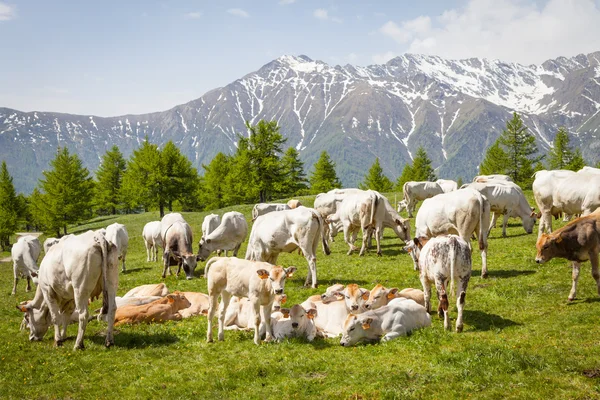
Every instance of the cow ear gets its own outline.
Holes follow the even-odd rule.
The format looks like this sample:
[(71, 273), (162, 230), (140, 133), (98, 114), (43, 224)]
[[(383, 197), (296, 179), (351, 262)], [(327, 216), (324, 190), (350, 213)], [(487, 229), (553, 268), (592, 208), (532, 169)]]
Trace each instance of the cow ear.
[(287, 296), (286, 294), (282, 294), (280, 300), (280, 304), (285, 304), (287, 300)]
[(196, 256), (196, 261), (201, 261), (201, 258), (199, 254)]
[(372, 318), (366, 318), (362, 323), (362, 327), (365, 331), (366, 330), (370, 329), (370, 326), (373, 320)]
[(290, 310), (289, 308), (281, 308), (280, 311), (282, 313), (284, 318), (289, 318)]
[(294, 273), (297, 269), (297, 268), (292, 266), (285, 269), (286, 275), (288, 277), (292, 277)]
[(314, 318), (317, 314), (317, 310), (314, 308), (312, 308), (307, 311), (307, 314), (306, 314), (309, 319), (314, 319)]
[(366, 290), (363, 293), (362, 291), (361, 298), (365, 301), (369, 299), (370, 292)]
[(169, 296), (168, 298), (168, 302), (169, 304), (174, 303), (175, 300), (174, 300), (173, 296)]
[(398, 288), (394, 288), (390, 289), (387, 295), (388, 300), (389, 299), (392, 299), (396, 297), (396, 293), (398, 292)]
[(539, 211), (536, 215), (537, 219), (540, 219), (542, 215), (541, 211), (540, 213)]
[(405, 252), (411, 253), (412, 251), (412, 246), (406, 246), (403, 248)]
[(532, 219), (535, 215), (536, 217), (536, 214), (534, 210), (533, 209), (530, 215), (530, 216)]
[(16, 308), (20, 311), (25, 313), (28, 312), (29, 308), (27, 303), (24, 304), (22, 303), (16, 306)]
[(419, 242), (418, 238), (414, 237), (416, 238), (413, 238), (413, 242), (417, 248), (420, 246), (420, 242)]
[(269, 276), (268, 272), (264, 269), (260, 269), (256, 271), (260, 279), (267, 279)]

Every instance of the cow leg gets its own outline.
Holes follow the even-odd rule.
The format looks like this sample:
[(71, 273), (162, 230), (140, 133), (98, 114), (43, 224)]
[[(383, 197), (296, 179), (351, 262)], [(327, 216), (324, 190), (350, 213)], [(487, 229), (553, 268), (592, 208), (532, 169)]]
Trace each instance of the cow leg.
[[(76, 340), (73, 350), (84, 349), (84, 342), (83, 344), (84, 335), (89, 316), (88, 307), (88, 299), (83, 296), (76, 288), (74, 291), (74, 297), (76, 310), (78, 310), (79, 314), (78, 332)], [(114, 315), (113, 320), (114, 322)]]
[(150, 262), (151, 260), (151, 246), (147, 241), (143, 241), (145, 242), (145, 246), (147, 254), (147, 262)]
[(162, 276), (163, 279), (166, 278), (166, 273), (168, 267), (169, 270), (169, 274), (171, 274), (171, 271), (169, 265), (169, 252), (167, 251), (163, 253), (163, 264), (164, 264)]
[(26, 279), (27, 281), (26, 292), (30, 292), (31, 290), (31, 277), (28, 275)]
[(572, 267), (573, 268), (572, 275), (572, 288), (568, 298), (569, 301), (573, 301), (576, 297), (577, 283), (578, 283), (580, 268), (580, 263), (578, 262), (573, 262)]
[(378, 227), (378, 228), (375, 229), (375, 236), (377, 247), (377, 254), (378, 256), (382, 256), (381, 245), (381, 240), (382, 234), (381, 234), (383, 229)]
[(423, 276), (421, 276), (421, 281), (423, 289), (424, 295), (424, 299), (425, 307), (428, 313), (430, 312), (431, 308), (430, 302), (431, 296), (431, 282), (430, 282)]
[(507, 211), (503, 216), (502, 234), (503, 237), (505, 237), (507, 236), (506, 231), (507, 226), (509, 217), (509, 212)]
[(123, 253), (122, 258), (122, 272), (125, 272), (126, 270), (126, 253)]
[(359, 253), (359, 256), (363, 256), (366, 250), (367, 244), (372, 234), (372, 232), (371, 228), (364, 228), (363, 226), (362, 233), (362, 244), (361, 249)]
[(414, 204), (412, 199), (410, 199), (407, 205), (406, 210), (407, 208), (408, 216), (409, 218), (413, 218), (413, 212), (416, 205), (417, 204)]
[(177, 278), (178, 277), (180, 273), (182, 267), (183, 261), (179, 261), (181, 262), (178, 262), (178, 266), (176, 274)]
[(463, 331), (463, 314), (465, 302), (466, 292), (470, 276), (462, 277), (461, 278), (458, 284), (458, 290), (456, 291), (457, 295), (457, 306), (458, 314), (456, 322), (456, 332), (459, 333)]
[(16, 264), (13, 265), (14, 277), (14, 282), (12, 292), (11, 294), (14, 295), (16, 294), (16, 290), (18, 282), (19, 279), (17, 278), (19, 277), (18, 268)]
[[(310, 284), (312, 288), (317, 288), (317, 282), (316, 261), (316, 257), (314, 256), (309, 256), (307, 255), (306, 258), (308, 262), (308, 273), (304, 286), (308, 288), (309, 284)], [(303, 251), (305, 255), (309, 253), (308, 252)]]
[(592, 252), (589, 256), (592, 268), (592, 275), (595, 280), (596, 281), (598, 294), (600, 295), (600, 282), (599, 261), (599, 256), (597, 252)]
[(497, 218), (497, 214), (494, 212), (493, 214), (492, 212), (492, 217), (489, 228), (487, 233), (488, 235), (489, 236), (492, 230), (492, 228), (495, 228)]
[(225, 314), (230, 302), (231, 296), (229, 292), (224, 291), (221, 293), (222, 301), (219, 309), (219, 313), (218, 340), (220, 341), (224, 341), (224, 324)]
[(261, 315), (264, 327), (265, 327), (265, 342), (269, 342), (269, 341), (273, 340), (272, 327), (271, 323), (272, 303), (261, 307), (261, 309), (262, 315)]
[(51, 292), (48, 296), (44, 296), (46, 303), (48, 307), (55, 330), (55, 341), (54, 345), (57, 347), (61, 346), (65, 338), (62, 335), (61, 329), (62, 323), (62, 316), (60, 313), (60, 308)]
[(435, 284), (438, 297), (439, 300), (438, 313), (439, 316), (444, 318), (444, 328), (449, 331), (450, 328), (450, 321), (449, 317), (448, 308), (449, 304), (446, 289), (445, 283), (446, 279), (445, 277), (436, 278)]
[(350, 236), (349, 227), (344, 226), (344, 240), (349, 246), (349, 250), (347, 253), (347, 255), (351, 255), (352, 251), (355, 250), (356, 250), (356, 248), (350, 240)]
[(216, 308), (215, 308), (218, 304), (218, 299), (219, 293), (212, 293), (209, 289), (209, 305), (207, 317), (208, 324), (207, 325), (207, 342), (213, 342), (212, 332), (213, 328), (213, 321)]
[(481, 277), (485, 279), (485, 277), (486, 279), (488, 274), (487, 271), (487, 246), (485, 249), (481, 250), (482, 266), (482, 268)]
[[(237, 257), (238, 252), (241, 246), (241, 243), (239, 243), (233, 250), (233, 257)], [(220, 253), (221, 252), (217, 251), (217, 254), (220, 255)], [(227, 251), (224, 252), (227, 253)]]
[[(252, 317), (251, 321), (253, 322), (254, 330), (254, 343), (259, 346), (260, 342), (260, 308), (259, 299), (254, 298), (251, 299), (252, 307)], [(269, 320), (269, 325), (265, 327), (269, 338), (271, 336), (269, 332), (271, 329)]]

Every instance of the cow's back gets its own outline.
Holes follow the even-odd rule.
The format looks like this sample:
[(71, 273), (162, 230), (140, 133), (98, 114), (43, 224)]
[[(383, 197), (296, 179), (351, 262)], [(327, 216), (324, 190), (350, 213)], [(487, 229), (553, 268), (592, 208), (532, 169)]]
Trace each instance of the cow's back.
[(466, 230), (473, 232), (480, 219), (480, 201), (481, 195), (473, 189), (465, 188), (453, 192), (441, 194), (424, 201), (417, 214), (416, 221), (416, 236), (422, 236), (431, 237), (446, 234), (455, 234), (459, 235)]

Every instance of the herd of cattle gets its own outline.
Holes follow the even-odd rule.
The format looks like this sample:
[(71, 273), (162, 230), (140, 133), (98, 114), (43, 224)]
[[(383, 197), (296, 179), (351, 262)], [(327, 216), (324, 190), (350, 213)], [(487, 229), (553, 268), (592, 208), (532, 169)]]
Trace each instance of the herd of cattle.
[[(124, 225), (116, 223), (98, 231), (47, 239), (44, 244), (45, 255), (38, 270), (37, 262), (42, 246), (34, 236), (22, 236), (12, 248), (14, 271), (13, 296), (20, 276), (26, 276), (28, 292), (32, 279), (37, 286), (34, 299), (20, 303), (17, 308), (25, 313), (21, 328), (29, 327), (31, 340), (41, 340), (51, 325), (55, 326), (55, 342), (58, 346), (65, 340), (67, 324), (76, 322), (80, 324), (74, 348), (83, 348), (83, 337), (87, 322), (91, 319), (88, 302), (102, 294), (103, 304), (96, 317), (108, 323), (106, 346), (113, 345), (113, 327), (120, 324), (174, 320), (200, 315), (208, 315), (207, 341), (213, 341), (213, 319), (218, 310), (218, 339), (223, 340), (226, 329), (254, 329), (254, 343), (300, 336), (308, 339), (342, 336), (341, 345), (350, 346), (362, 340), (388, 340), (431, 324), (430, 313), (431, 284), (435, 285), (439, 302), (438, 311), (446, 329), (450, 329), (448, 292), (455, 292), (458, 313), (455, 329), (461, 333), (466, 293), (472, 267), (471, 238), (476, 237), (482, 260), (482, 278), (487, 276), (487, 238), (499, 214), (503, 215), (503, 237), (509, 217), (521, 218), (526, 233), (532, 233), (536, 219), (540, 219), (536, 261), (540, 264), (558, 256), (573, 261), (573, 284), (569, 300), (575, 299), (580, 262), (590, 260), (600, 295), (598, 256), (600, 250), (600, 170), (587, 167), (580, 171), (538, 171), (532, 188), (539, 212), (529, 205), (521, 188), (505, 175), (479, 176), (459, 189), (454, 181), (408, 182), (403, 187), (404, 197), (395, 210), (384, 195), (372, 190), (336, 189), (316, 196), (313, 208), (304, 207), (296, 199), (284, 204), (257, 204), (252, 211), (252, 226), (244, 260), (236, 256), (249, 231), (244, 215), (236, 211), (205, 216), (197, 254), (193, 252), (192, 228), (179, 213), (172, 213), (145, 225), (142, 233), (147, 252), (147, 262), (157, 261), (158, 249), (162, 247), (163, 279), (175, 264), (178, 276), (182, 268), (188, 280), (192, 279), (198, 263), (217, 252), (205, 265), (208, 294), (196, 292), (169, 292), (164, 284), (149, 284), (132, 289), (122, 297), (116, 297), (119, 259), (125, 272), (128, 234)], [(403, 242), (420, 275), (423, 290), (388, 288), (378, 285), (369, 290), (355, 284), (330, 286), (322, 295), (312, 296), (302, 303), (286, 309), (285, 281), (297, 271), (296, 267), (283, 268), (277, 264), (279, 253), (298, 251), (307, 259), (308, 269), (305, 286), (317, 287), (317, 251), (320, 241), (324, 254), (330, 254), (329, 243), (342, 230), (350, 254), (355, 250), (358, 231), (362, 231), (361, 256), (365, 254), (374, 235), (378, 256), (382, 255), (380, 242), (384, 228), (391, 228)], [(552, 218), (562, 215), (581, 216), (552, 233)], [(398, 214), (405, 207), (411, 217), (419, 200), (423, 202), (416, 216), (414, 236), (408, 220)]]

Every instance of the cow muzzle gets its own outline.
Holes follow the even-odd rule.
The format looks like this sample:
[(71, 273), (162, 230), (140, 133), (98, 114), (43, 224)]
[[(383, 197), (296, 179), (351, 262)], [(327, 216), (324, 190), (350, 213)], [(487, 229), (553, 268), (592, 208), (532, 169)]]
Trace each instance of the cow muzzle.
[(275, 292), (275, 294), (283, 294), (283, 291), (285, 290), (281, 289), (276, 289)]
[(293, 322), (292, 325), (293, 328), (297, 328), (298, 327), (298, 323), (297, 322)]
[(351, 308), (353, 310), (358, 310), (359, 306), (358, 308), (358, 305), (352, 305)]

